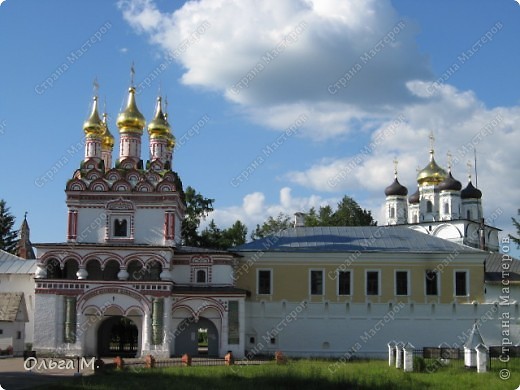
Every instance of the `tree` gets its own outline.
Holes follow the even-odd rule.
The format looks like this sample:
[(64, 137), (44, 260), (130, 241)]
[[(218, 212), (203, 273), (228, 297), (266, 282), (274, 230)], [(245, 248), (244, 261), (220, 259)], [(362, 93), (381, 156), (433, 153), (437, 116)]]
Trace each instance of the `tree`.
[(520, 249), (520, 222), (519, 222), (514, 218), (512, 218), (513, 225), (516, 227), (518, 237), (514, 237), (513, 235), (509, 235), (509, 236), (512, 241), (516, 243), (518, 249), (519, 247)]
[(271, 216), (261, 226), (257, 224), (255, 231), (251, 235), (251, 239), (259, 239), (278, 232), (282, 230), (286, 229), (292, 226), (291, 220), (292, 220), (290, 216), (281, 212), (276, 218), (276, 219)]
[(15, 223), (15, 219), (10, 212), (4, 200), (0, 200), (0, 249), (14, 254), (15, 249), (17, 242), (18, 231), (12, 229)]
[(185, 217), (182, 224), (182, 236), (183, 244), (189, 246), (201, 246), (201, 238), (197, 230), (199, 228), (201, 221), (205, 219), (213, 209), (213, 205), (214, 199), (207, 198), (203, 196), (190, 186), (188, 186), (185, 191), (186, 211)]
[(241, 222), (237, 220), (230, 228), (222, 230), (218, 228), (212, 219), (208, 226), (201, 232), (201, 246), (207, 248), (211, 248), (225, 250), (245, 243), (247, 232), (247, 227)]
[[(305, 227), (326, 226), (376, 226), (377, 222), (373, 218), (370, 211), (361, 208), (357, 202), (352, 198), (348, 196), (344, 196), (337, 206), (335, 211), (328, 205), (320, 207), (318, 211), (313, 207), (306, 213), (304, 223)], [(275, 218), (270, 216), (262, 225), (258, 225), (250, 237), (253, 239), (258, 239), (285, 229), (292, 227), (292, 219), (288, 214), (281, 213)]]

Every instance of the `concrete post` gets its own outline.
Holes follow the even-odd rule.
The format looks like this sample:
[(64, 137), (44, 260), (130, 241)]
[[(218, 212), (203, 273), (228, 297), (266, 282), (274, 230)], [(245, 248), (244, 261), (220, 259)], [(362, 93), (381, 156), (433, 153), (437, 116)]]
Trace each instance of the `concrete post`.
[(404, 372), (413, 372), (413, 355), (414, 347), (412, 344), (408, 343), (403, 347), (404, 353)]
[(489, 357), (489, 352), (488, 348), (484, 345), (483, 344), (479, 344), (475, 349), (476, 352), (477, 370), (478, 373), (483, 373), (487, 372), (487, 368)]
[(395, 366), (399, 369), (403, 367), (403, 351), (404, 345), (402, 342), (398, 342), (396, 346), (396, 362)]
[(392, 341), (387, 344), (388, 346), (388, 361), (390, 367), (395, 366), (396, 354), (396, 345), (395, 341)]

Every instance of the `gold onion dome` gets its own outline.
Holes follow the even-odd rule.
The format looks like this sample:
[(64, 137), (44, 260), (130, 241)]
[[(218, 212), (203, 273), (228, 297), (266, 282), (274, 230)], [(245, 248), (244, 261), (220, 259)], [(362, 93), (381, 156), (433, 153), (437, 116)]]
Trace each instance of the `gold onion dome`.
[(430, 161), (427, 166), (420, 171), (419, 172), (417, 177), (417, 181), (419, 185), (435, 185), (440, 183), (446, 179), (447, 175), (446, 171), (439, 166), (437, 164), (434, 158), (434, 151), (430, 149)]
[(92, 107), (92, 111), (88, 119), (84, 122), (83, 127), (84, 131), (87, 136), (92, 135), (100, 135), (104, 132), (104, 127), (100, 117), (99, 116), (97, 106), (97, 96), (94, 96), (93, 101)]
[(170, 126), (167, 120), (165, 115), (162, 110), (162, 98), (158, 96), (156, 106), (155, 115), (152, 121), (148, 125), (148, 130), (150, 137), (158, 138), (161, 137), (168, 137), (167, 134), (170, 133)]
[(102, 134), (102, 149), (113, 149), (115, 141), (115, 140), (108, 128), (107, 119), (107, 115), (105, 112), (103, 115), (103, 124), (104, 130)]
[(174, 135), (170, 132), (168, 132), (166, 136), (167, 136), (167, 148), (171, 150), (175, 147), (175, 139)]
[(144, 127), (146, 122), (144, 116), (140, 112), (137, 107), (135, 100), (135, 87), (130, 87), (128, 96), (127, 105), (124, 111), (119, 114), (117, 118), (117, 125), (121, 132), (133, 132), (142, 133)]

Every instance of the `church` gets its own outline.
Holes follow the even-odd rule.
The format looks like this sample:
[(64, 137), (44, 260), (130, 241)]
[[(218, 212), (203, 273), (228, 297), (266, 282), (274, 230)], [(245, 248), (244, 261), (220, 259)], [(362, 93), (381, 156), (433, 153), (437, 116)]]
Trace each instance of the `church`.
[[(18, 305), (25, 299), (27, 310), (17, 321), (26, 323), (27, 338), (37, 353), (89, 356), (144, 356), (149, 354), (162, 358), (186, 354), (223, 357), (230, 350), (237, 358), (248, 359), (281, 351), (291, 356), (351, 357), (384, 355), (388, 341), (406, 341), (418, 348), (439, 345), (462, 346), (476, 322), (487, 345), (520, 344), (520, 262), (497, 253), (499, 245), (498, 230), (483, 221), (482, 194), (469, 180), (465, 188), (435, 162), (433, 145), (427, 166), (417, 174), (417, 192), (408, 198), (408, 190), (398, 182), (396, 169), (393, 183), (385, 189), (386, 225), (355, 227), (305, 227), (297, 222), (294, 227), (226, 251), (183, 246), (180, 230), (186, 209), (182, 182), (173, 168), (174, 138), (162, 97), (157, 97), (154, 116), (148, 123), (137, 107), (135, 87), (129, 86), (126, 105), (117, 118), (119, 157), (113, 156), (116, 140), (109, 128), (106, 114), (98, 111), (98, 97), (94, 94), (91, 113), (84, 123), (85, 149), (84, 158), (65, 186), (68, 214), (65, 242), (36, 244), (36, 261), (10, 255), (9, 264), (0, 262), (0, 270), (16, 270), (11, 274), (0, 272), (0, 291), (16, 291), (24, 286)], [(142, 137), (148, 137), (149, 151), (143, 160)], [(33, 247), (24, 245), (27, 254)], [(507, 262), (509, 273), (502, 272)]]

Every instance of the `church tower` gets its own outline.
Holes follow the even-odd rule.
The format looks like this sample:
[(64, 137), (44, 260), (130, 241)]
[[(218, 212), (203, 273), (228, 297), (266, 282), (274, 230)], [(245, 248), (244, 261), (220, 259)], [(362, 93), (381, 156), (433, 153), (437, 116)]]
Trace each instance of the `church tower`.
[(19, 257), (25, 259), (35, 259), (36, 257), (32, 245), (30, 241), (30, 229), (27, 220), (27, 213), (25, 213), (23, 221), (19, 231), (19, 240), (15, 248), (15, 254)]
[(385, 189), (386, 201), (386, 207), (387, 225), (407, 224), (407, 196), (408, 192), (407, 188), (400, 184), (397, 177), (397, 160), (394, 160), (394, 180), (392, 184)]

